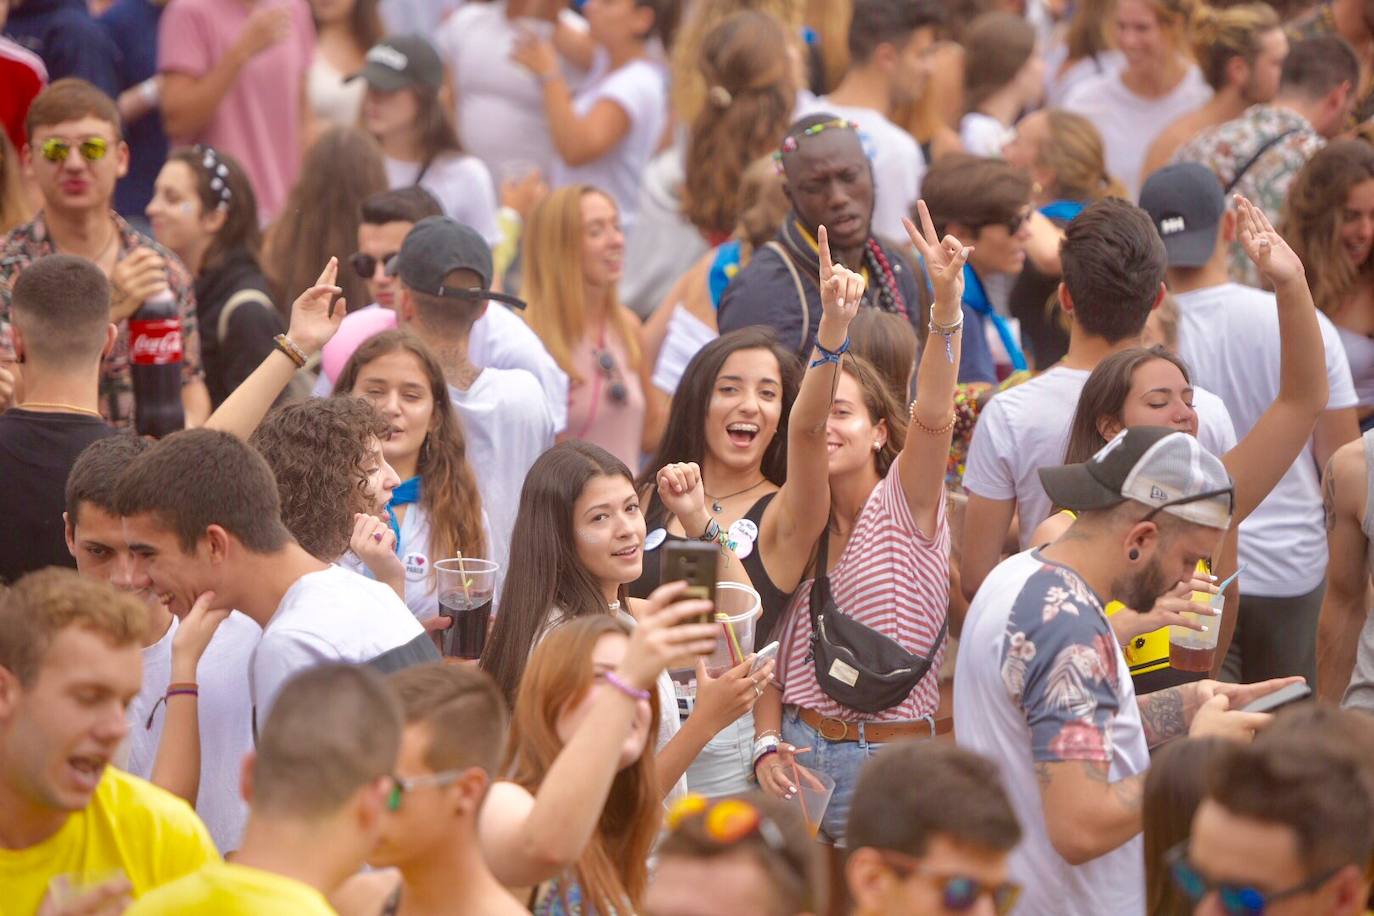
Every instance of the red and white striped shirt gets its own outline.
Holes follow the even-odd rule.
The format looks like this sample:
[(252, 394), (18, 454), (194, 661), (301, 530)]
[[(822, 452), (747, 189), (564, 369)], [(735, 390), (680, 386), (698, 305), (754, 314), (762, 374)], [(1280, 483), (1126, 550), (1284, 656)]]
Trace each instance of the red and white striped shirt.
[[(949, 534), (943, 499), (941, 499), (933, 538), (921, 533), (911, 514), (895, 463), (870, 495), (838, 563), (829, 574), (835, 606), (849, 616), (901, 644), (908, 651), (923, 656), (930, 653), (949, 608)], [(789, 605), (782, 637), (778, 678), (783, 685), (783, 702), (848, 720), (909, 720), (935, 714), (939, 701), (939, 673), (947, 642), (939, 646), (929, 671), (903, 702), (878, 714), (869, 714), (841, 705), (824, 693), (816, 679), (814, 661), (807, 660), (811, 637), (810, 600), (811, 578), (802, 582)]]

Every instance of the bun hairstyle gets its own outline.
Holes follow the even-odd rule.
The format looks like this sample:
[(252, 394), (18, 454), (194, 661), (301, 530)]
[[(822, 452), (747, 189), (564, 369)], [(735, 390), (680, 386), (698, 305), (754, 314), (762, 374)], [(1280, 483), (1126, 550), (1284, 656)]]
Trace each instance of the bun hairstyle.
[(1107, 197), (1129, 198), (1123, 185), (1106, 171), (1104, 144), (1100, 134), (1090, 121), (1078, 114), (1057, 108), (1046, 110), (1048, 133), (1036, 154), (1036, 165), (1055, 175), (1053, 187), (1048, 189), (1056, 198), (1088, 202)]
[(1221, 91), (1226, 86), (1228, 65), (1233, 58), (1240, 57), (1248, 63), (1253, 62), (1260, 48), (1259, 44), (1262, 35), (1282, 26), (1277, 14), (1269, 4), (1262, 2), (1251, 2), (1221, 9), (1205, 4), (1198, 4), (1190, 18), (1189, 31), (1193, 53), (1205, 78), (1214, 90)]

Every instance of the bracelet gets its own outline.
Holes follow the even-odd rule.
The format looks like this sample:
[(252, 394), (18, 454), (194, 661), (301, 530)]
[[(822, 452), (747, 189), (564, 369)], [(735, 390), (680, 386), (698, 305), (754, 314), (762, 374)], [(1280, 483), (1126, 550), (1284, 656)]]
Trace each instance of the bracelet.
[(628, 697), (637, 701), (648, 701), (651, 695), (649, 691), (637, 688), (629, 684), (617, 676), (613, 672), (607, 671), (602, 675), (605, 681), (618, 691)]
[(952, 336), (963, 328), (964, 318), (962, 309), (957, 321), (947, 325), (938, 323), (934, 316), (934, 304), (930, 306), (928, 330), (932, 334), (937, 334), (944, 337), (947, 360), (952, 364), (954, 360), (952, 345)]
[(845, 340), (839, 348), (833, 351), (827, 349), (817, 340), (814, 345), (815, 349), (820, 353), (820, 357), (810, 362), (809, 367), (814, 368), (830, 363), (839, 364), (843, 355), (850, 350), (850, 339), (847, 335)]
[(278, 334), (273, 339), (276, 348), (285, 354), (299, 368), (304, 368), (308, 358), (303, 349), (284, 334)]
[(760, 762), (770, 755), (778, 753), (778, 748), (775, 746), (766, 749), (754, 758), (753, 763), (753, 768), (756, 772)]
[(770, 729), (763, 732), (756, 736), (756, 742), (764, 738), (771, 736), (775, 737), (781, 740), (781, 735), (779, 731)]
[(927, 426), (918, 419), (915, 414), (915, 410), (917, 402), (914, 399), (909, 406), (909, 424), (920, 431), (930, 435), (938, 436), (947, 434), (951, 432), (954, 426), (956, 418), (955, 412), (951, 412), (949, 422), (942, 427), (935, 429)]
[(168, 690), (187, 689), (194, 690), (198, 689), (198, 684), (195, 682), (173, 682), (168, 685)]
[(714, 518), (710, 518), (703, 532), (697, 539), (705, 542), (715, 542), (721, 531), (720, 527)]
[(193, 685), (188, 687), (173, 688), (169, 688), (164, 697), (166, 699), (176, 696), (185, 695), (198, 697), (198, 688)]
[(158, 105), (160, 98), (160, 85), (157, 76), (153, 76), (143, 81), (136, 87), (141, 98), (150, 108)]

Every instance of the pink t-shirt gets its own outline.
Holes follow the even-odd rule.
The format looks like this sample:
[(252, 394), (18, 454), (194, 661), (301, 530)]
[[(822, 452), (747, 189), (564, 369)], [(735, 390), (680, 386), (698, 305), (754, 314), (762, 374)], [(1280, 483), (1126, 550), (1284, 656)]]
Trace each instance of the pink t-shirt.
[(277, 216), (297, 176), (304, 139), (300, 130), (302, 87), (314, 53), (314, 28), (307, 0), (184, 0), (168, 4), (160, 19), (158, 39), (158, 72), (173, 72), (203, 78), (235, 43), (253, 11), (261, 7), (280, 5), (291, 9), (292, 31), (284, 40), (252, 57), (243, 66), (206, 127), (192, 137), (171, 137), (174, 145), (205, 143), (234, 156), (245, 168), (256, 194), (260, 220), (265, 224)]
[[(835, 605), (847, 615), (890, 638), (917, 655), (929, 655), (948, 610), (950, 536), (942, 498), (934, 533), (929, 538), (915, 525), (898, 473), (898, 459), (869, 497), (841, 557), (829, 575)], [(938, 647), (929, 671), (901, 704), (873, 715), (840, 705), (821, 690), (815, 672), (815, 662), (807, 659), (811, 640), (810, 600), (811, 578), (801, 582), (786, 613), (777, 678), (783, 685), (783, 704), (804, 707), (848, 721), (869, 720), (895, 721), (934, 716), (939, 703), (939, 672), (948, 641)]]
[[(621, 460), (634, 472), (638, 471), (645, 414), (645, 400), (637, 368), (630, 364), (623, 344), (615, 334), (607, 333), (604, 346), (589, 340), (580, 341), (571, 354), (575, 373), (582, 381), (570, 381), (567, 426), (563, 438), (584, 440), (599, 445)], [(597, 355), (603, 352), (609, 356), (609, 368), (603, 368)]]

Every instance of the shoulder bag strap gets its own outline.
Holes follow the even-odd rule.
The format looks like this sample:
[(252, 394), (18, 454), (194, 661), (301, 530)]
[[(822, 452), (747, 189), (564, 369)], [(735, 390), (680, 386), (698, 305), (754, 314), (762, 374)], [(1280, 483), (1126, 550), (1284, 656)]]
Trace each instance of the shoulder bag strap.
[(227, 300), (220, 313), (217, 323), (217, 341), (222, 343), (226, 337), (230, 321), (232, 316), (239, 306), (251, 302), (256, 302), (270, 309), (275, 310), (275, 306), (267, 295), (260, 290), (249, 287), (236, 292)]
[(1299, 128), (1291, 128), (1269, 139), (1258, 148), (1254, 153), (1237, 171), (1224, 189), (1224, 194), (1229, 195), (1248, 171), (1258, 162), (1261, 157), (1273, 147), (1287, 137), (1297, 132)]
[(824, 610), (830, 605), (831, 593), (827, 570), (828, 562), (829, 518), (826, 525), (821, 535), (815, 553), (815, 568), (810, 594), (809, 610), (812, 626), (812, 639), (817, 638), (819, 620)]
[(803, 352), (810, 335), (810, 320), (809, 307), (800, 275), (790, 255), (782, 245), (776, 240), (771, 240), (764, 245), (779, 256), (792, 278), (802, 314), (802, 330), (797, 350), (804, 360), (807, 354)]

